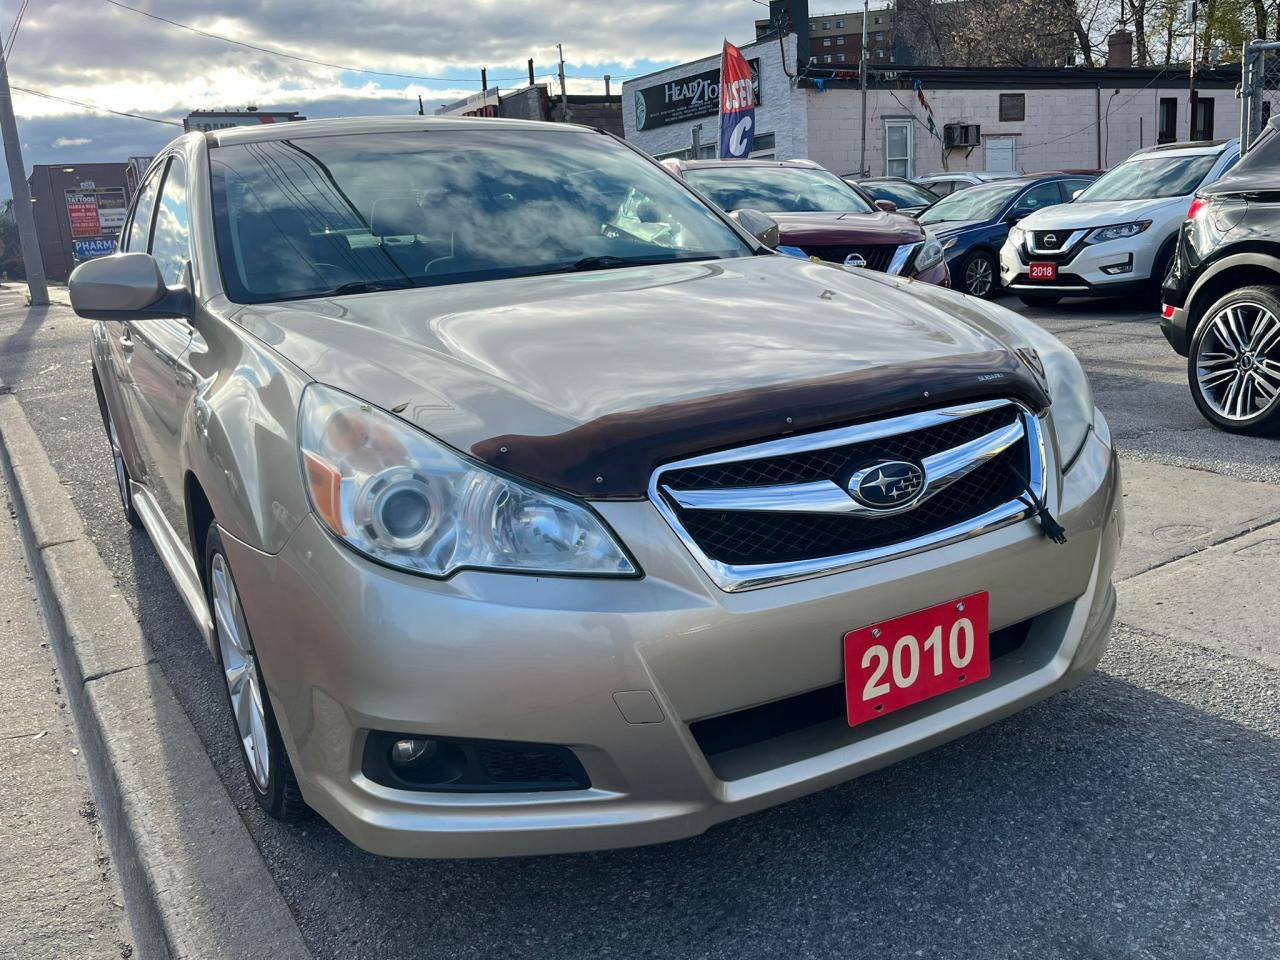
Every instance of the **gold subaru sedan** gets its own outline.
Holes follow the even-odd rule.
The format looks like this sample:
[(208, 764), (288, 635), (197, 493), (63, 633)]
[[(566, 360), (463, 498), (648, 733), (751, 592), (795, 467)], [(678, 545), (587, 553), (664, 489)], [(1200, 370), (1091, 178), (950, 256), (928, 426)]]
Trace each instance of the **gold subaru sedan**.
[(146, 528), (221, 669), (248, 779), (263, 809), (284, 821), (314, 810), (362, 848), (390, 856), (461, 857), (568, 852), (666, 841), (851, 778), (982, 727), (1084, 679), (1104, 652), (1115, 608), (1111, 576), (1121, 534), (1120, 480), (1108, 429), (1075, 356), (1035, 325), (995, 305), (899, 277), (776, 254), (777, 225), (756, 211), (723, 212), (648, 157), (598, 130), (516, 121), (411, 118), (314, 121), (185, 135), (165, 148), (140, 185), (116, 255), (79, 265), (69, 283), (76, 313), (93, 321), (92, 370), (127, 521)]

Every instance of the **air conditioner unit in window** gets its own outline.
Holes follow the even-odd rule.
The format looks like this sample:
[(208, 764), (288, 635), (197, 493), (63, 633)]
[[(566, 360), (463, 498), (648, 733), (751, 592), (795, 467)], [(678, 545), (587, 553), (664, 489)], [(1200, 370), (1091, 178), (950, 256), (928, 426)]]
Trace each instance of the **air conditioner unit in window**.
[(948, 123), (944, 125), (944, 145), (949, 148), (975, 147), (980, 145), (980, 125), (974, 124)]

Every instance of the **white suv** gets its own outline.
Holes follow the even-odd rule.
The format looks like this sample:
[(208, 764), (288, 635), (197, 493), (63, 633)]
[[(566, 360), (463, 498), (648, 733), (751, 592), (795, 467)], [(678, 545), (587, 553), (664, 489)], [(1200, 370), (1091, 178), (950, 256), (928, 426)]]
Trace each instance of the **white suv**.
[(1083, 190), (1073, 202), (1037, 211), (1014, 225), (1001, 251), (1001, 278), (1004, 286), (1029, 305), (1051, 305), (1064, 297), (1156, 296), (1171, 262), (1178, 233), (1197, 188), (1219, 177), (1239, 159), (1239, 142), (1223, 141), (1172, 144), (1140, 150)]

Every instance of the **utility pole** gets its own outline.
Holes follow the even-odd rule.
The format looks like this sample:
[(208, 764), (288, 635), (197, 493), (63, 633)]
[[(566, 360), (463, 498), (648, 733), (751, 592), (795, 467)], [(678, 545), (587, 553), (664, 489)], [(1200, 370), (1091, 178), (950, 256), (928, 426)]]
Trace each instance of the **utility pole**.
[(11, 186), (13, 212), (17, 222), (31, 305), (47, 305), (49, 301), (46, 280), (35, 225), (30, 193), (21, 152), (21, 144), (13, 109), (6, 62), (0, 49), (0, 128)]
[(481, 68), (482, 100), (482, 106), (487, 108), (487, 68)]
[(867, 121), (867, 52), (869, 0), (864, 0), (859, 68), (861, 92), (861, 131), (859, 176), (867, 176), (866, 155)]
[(1197, 0), (1190, 0), (1190, 16), (1192, 32), (1192, 42), (1189, 72), (1189, 108), (1190, 120), (1189, 127), (1190, 139), (1194, 141), (1196, 137), (1196, 123), (1197, 101), (1196, 78), (1198, 29), (1197, 16)]
[(566, 86), (564, 69), (565, 65), (563, 54), (562, 44), (557, 44), (557, 48), (559, 57), (559, 64), (558, 68), (562, 111), (562, 122), (570, 122), (569, 112), (567, 100)]

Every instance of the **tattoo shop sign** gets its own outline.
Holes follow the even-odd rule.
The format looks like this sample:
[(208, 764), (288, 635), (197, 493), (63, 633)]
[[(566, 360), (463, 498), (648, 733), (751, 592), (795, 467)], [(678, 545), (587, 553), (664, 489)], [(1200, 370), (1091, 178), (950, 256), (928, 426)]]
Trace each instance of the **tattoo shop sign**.
[[(636, 131), (650, 130), (702, 117), (718, 115), (720, 108), (720, 67), (691, 76), (670, 80), (664, 83), (640, 89), (635, 92)], [(757, 105), (761, 102), (759, 78), (760, 64), (759, 58), (748, 61), (752, 72), (752, 84)]]

